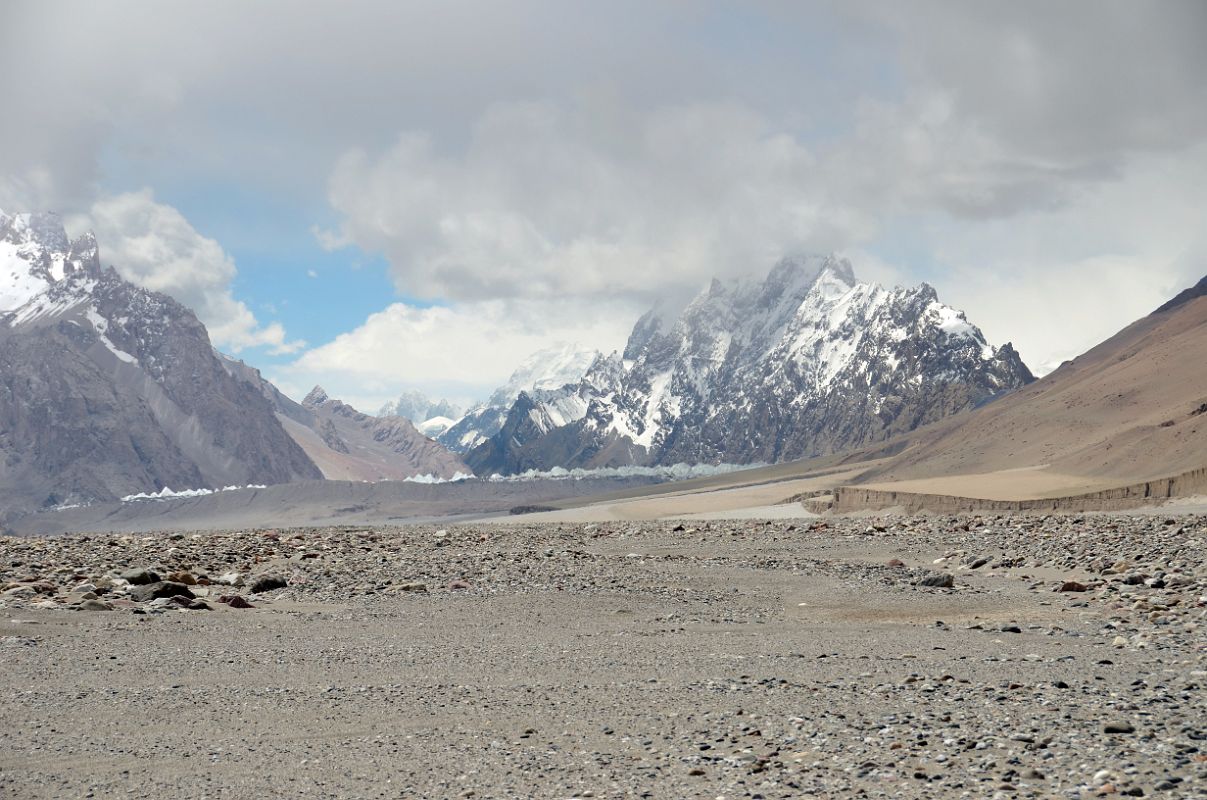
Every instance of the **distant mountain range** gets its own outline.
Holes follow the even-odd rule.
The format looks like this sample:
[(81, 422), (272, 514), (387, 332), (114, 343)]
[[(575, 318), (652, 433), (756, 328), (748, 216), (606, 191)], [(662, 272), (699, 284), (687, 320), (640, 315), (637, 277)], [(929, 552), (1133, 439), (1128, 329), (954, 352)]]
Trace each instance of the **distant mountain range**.
[(1033, 376), (1009, 344), (995, 349), (962, 313), (942, 304), (931, 286), (889, 290), (856, 280), (848, 261), (833, 257), (784, 259), (761, 281), (714, 282), (672, 320), (653, 310), (637, 321), (623, 354), (596, 358), (582, 379), (559, 388), (520, 392), (497, 432), (464, 456), (479, 475), (561, 467), (769, 462), (826, 454), (879, 441), (973, 407), (1033, 381)]
[(361, 412), (337, 399), (332, 398), (318, 385), (299, 404), (287, 397), (253, 367), (227, 356), (220, 356), (227, 370), (252, 386), (269, 401), (277, 419), (289, 436), (297, 442), (326, 479), (366, 481), (403, 480), (422, 476), (435, 479), (446, 479), (471, 473), (469, 468), (456, 456), (418, 430), (408, 419), (395, 415), (375, 417)]
[(254, 369), (213, 350), (204, 326), (190, 310), (166, 295), (140, 288), (101, 266), (100, 253), (91, 233), (70, 241), (56, 214), (0, 214), (0, 521), (42, 509), (115, 500), (140, 493), (282, 483), (308, 479), (396, 480), (419, 476), (446, 478), (470, 471), (457, 457), (423, 435), (402, 417), (374, 418), (315, 392), (301, 405), (286, 397)]
[(979, 491), (1018, 492), (1019, 479), (1028, 472), (1038, 474), (1051, 495), (1062, 493), (1055, 480), (1076, 476), (1088, 489), (1123, 485), (1173, 476), (1207, 467), (1207, 280), (1205, 276), (1197, 284), (1035, 383), (972, 413), (919, 432), (904, 452), (866, 475), (863, 482), (891, 484), (903, 481), (928, 481), (933, 487), (903, 486), (904, 490), (955, 493), (974, 491), (946, 480), (952, 476), (981, 476)]
[(487, 401), (475, 405), (439, 435), (438, 440), (452, 451), (465, 454), (497, 434), (506, 422), (510, 408), (522, 394), (537, 394), (560, 391), (565, 385), (579, 382), (600, 356), (599, 351), (583, 348), (576, 344), (563, 343), (534, 353), (522, 362), (512, 374), (507, 383), (495, 390)]
[(836, 257), (785, 258), (762, 280), (715, 282), (677, 315), (655, 309), (638, 320), (623, 353), (608, 355), (573, 344), (533, 354), (492, 397), (460, 414), (451, 404), (408, 392), (375, 416), (362, 413), (316, 389), (300, 403), (287, 398), (254, 368), (214, 351), (204, 327), (188, 309), (165, 295), (139, 288), (103, 267), (92, 235), (69, 240), (57, 215), (0, 213), (0, 499), (8, 516), (59, 506), (110, 500), (142, 492), (288, 482), (306, 479), (397, 480), (422, 476), (443, 480), (471, 470), (482, 475), (559, 467), (771, 462), (827, 453), (882, 440), (978, 405), (1030, 383), (1032, 375), (1009, 344), (995, 349), (963, 314), (939, 302), (931, 286), (889, 290), (856, 280), (848, 263)]
[(440, 435), (462, 416), (461, 409), (446, 399), (435, 401), (418, 391), (403, 392), (399, 399), (385, 403), (377, 413), (377, 417), (401, 417), (411, 422), (426, 436), (434, 438)]

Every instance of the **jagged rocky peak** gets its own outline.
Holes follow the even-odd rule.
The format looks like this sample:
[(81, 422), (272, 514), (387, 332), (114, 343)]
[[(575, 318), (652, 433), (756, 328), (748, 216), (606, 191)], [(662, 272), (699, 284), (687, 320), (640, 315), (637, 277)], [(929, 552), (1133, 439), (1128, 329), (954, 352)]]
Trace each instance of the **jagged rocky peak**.
[(0, 238), (15, 244), (35, 244), (52, 252), (66, 252), (70, 246), (60, 215), (52, 212), (40, 212), (7, 214), (0, 209)]
[(774, 302), (786, 297), (799, 297), (823, 276), (840, 286), (852, 287), (857, 283), (852, 266), (847, 259), (832, 254), (827, 256), (805, 255), (798, 255), (783, 258), (772, 268), (760, 287), (760, 300), (767, 302)]
[(662, 303), (658, 303), (638, 319), (627, 341), (623, 354), (623, 358), (629, 360), (635, 359), (653, 338), (661, 334), (666, 316), (666, 311)]
[(317, 386), (306, 396), (304, 406), (285, 396), (256, 370), (230, 358), (222, 357), (222, 362), (228, 370), (252, 386), (271, 403), (287, 432), (311, 459), (326, 479), (365, 481), (398, 480), (424, 475), (447, 479), (468, 472), (468, 468), (447, 450), (418, 431), (409, 420), (396, 416), (373, 417), (329, 396), (321, 386)]
[(10, 214), (0, 211), (0, 312), (16, 310), (64, 279), (77, 276), (98, 279), (101, 273), (99, 254), (95, 238), (91, 232), (69, 241), (60, 216), (47, 212)]
[(378, 413), (378, 417), (395, 416), (402, 417), (417, 425), (438, 418), (449, 420), (454, 420), (460, 416), (461, 412), (459, 407), (447, 399), (433, 400), (421, 391), (411, 390), (402, 393), (396, 400), (388, 402), (382, 406)]
[(350, 405), (337, 398), (331, 397), (321, 386), (317, 385), (306, 395), (302, 402), (302, 406), (312, 412), (323, 411), (338, 416), (349, 418), (361, 422), (368, 420), (376, 422), (379, 418), (362, 412)]
[(0, 210), (0, 243), (7, 245), (10, 258), (14, 257), (21, 260), (50, 280), (61, 280), (64, 276), (77, 272), (86, 272), (95, 275), (100, 271), (99, 252), (94, 234), (89, 231), (73, 240), (69, 240), (60, 216), (51, 212), (21, 213), (9, 215)]
[(500, 431), (508, 417), (508, 410), (517, 400), (521, 392), (538, 393), (556, 392), (568, 385), (578, 384), (601, 356), (598, 350), (583, 347), (576, 343), (559, 343), (534, 353), (522, 362), (506, 383), (495, 390), (487, 401), (475, 405), (437, 435), (437, 441), (455, 453), (466, 453)]
[(673, 317), (667, 307), (657, 307), (637, 321), (622, 358), (597, 360), (580, 383), (550, 394), (530, 396), (537, 407), (521, 409), (529, 420), (569, 419), (556, 429), (542, 430), (547, 425), (507, 426), (466, 458), (479, 473), (506, 472), (514, 469), (612, 465), (622, 456), (643, 464), (774, 461), (829, 453), (882, 440), (971, 407), (1034, 379), (1010, 345), (994, 349), (963, 313), (942, 303), (931, 285), (891, 289), (858, 281), (848, 260), (830, 255), (783, 258), (761, 279), (715, 280)]
[(558, 389), (562, 386), (579, 381), (600, 354), (598, 350), (583, 347), (577, 343), (559, 343), (533, 353), (513, 372), (507, 383), (497, 389), (490, 398), (488, 406), (504, 407), (514, 402), (522, 391)]
[(330, 398), (326, 391), (321, 386), (317, 385), (303, 398), (302, 405), (311, 408), (320, 406), (328, 402)]
[(101, 267), (99, 255), (99, 249), (94, 232), (88, 231), (70, 242), (67, 261), (70, 268), (84, 273), (94, 275), (99, 274)]
[(280, 425), (268, 400), (251, 385), (231, 375), (215, 354), (204, 326), (189, 309), (166, 295), (127, 282), (112, 268), (101, 270), (97, 240), (89, 233), (70, 241), (58, 214), (0, 214), (0, 431), (0, 462), (10, 465), (9, 479), (0, 486), (0, 518), (58, 504), (106, 501), (165, 488), (194, 489), (317, 478), (322, 474)]
[(611, 386), (618, 385), (626, 372), (625, 359), (613, 351), (611, 355), (598, 354), (591, 366), (585, 374), (581, 382), (594, 386)]

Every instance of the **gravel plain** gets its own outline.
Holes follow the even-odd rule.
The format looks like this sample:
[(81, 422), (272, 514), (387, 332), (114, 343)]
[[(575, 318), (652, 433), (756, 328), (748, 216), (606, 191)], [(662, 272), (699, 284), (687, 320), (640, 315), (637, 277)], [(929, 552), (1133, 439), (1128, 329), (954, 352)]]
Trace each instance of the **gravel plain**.
[(0, 797), (29, 798), (570, 798), (1207, 797), (1207, 516), (890, 517), (435, 527), (293, 529), (61, 537), (50, 539), (0, 538)]

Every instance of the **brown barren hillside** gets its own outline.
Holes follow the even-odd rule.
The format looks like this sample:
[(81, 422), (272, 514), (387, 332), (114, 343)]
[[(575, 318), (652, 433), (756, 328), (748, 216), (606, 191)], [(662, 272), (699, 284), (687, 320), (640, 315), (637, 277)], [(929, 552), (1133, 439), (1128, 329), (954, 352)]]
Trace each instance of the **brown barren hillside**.
[(861, 483), (915, 491), (931, 491), (985, 497), (1041, 497), (1173, 475), (1207, 465), (1207, 281), (1205, 277), (1198, 285), (1032, 385), (974, 412), (957, 425), (943, 426), (882, 467), (867, 474)]

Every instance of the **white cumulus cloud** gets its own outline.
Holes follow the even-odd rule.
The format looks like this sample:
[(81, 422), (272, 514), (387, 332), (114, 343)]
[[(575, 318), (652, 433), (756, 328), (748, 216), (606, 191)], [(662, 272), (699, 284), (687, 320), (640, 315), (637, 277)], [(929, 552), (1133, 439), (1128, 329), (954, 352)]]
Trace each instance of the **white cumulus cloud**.
[(495, 388), (504, 383), (523, 357), (548, 346), (551, 341), (576, 339), (605, 351), (623, 347), (637, 311), (620, 302), (501, 299), (463, 302), (450, 306), (418, 307), (397, 302), (370, 316), (361, 326), (301, 355), (294, 363), (269, 369), (267, 375), (288, 395), (300, 399), (314, 384), (320, 384), (332, 395), (370, 413), (405, 389), (417, 388), (434, 397), (448, 397), (464, 405), (483, 399)]
[(234, 261), (216, 241), (199, 233), (176, 208), (156, 201), (150, 188), (134, 192), (103, 196), (94, 202), (83, 222), (94, 231), (97, 237), (103, 263), (112, 264), (123, 277), (146, 288), (166, 293), (192, 309), (206, 326), (215, 345), (237, 353), (249, 347), (265, 347), (275, 354), (293, 353), (305, 346), (305, 342), (288, 340), (283, 326), (276, 322), (262, 325), (247, 305), (233, 296), (231, 287), (237, 271)]

